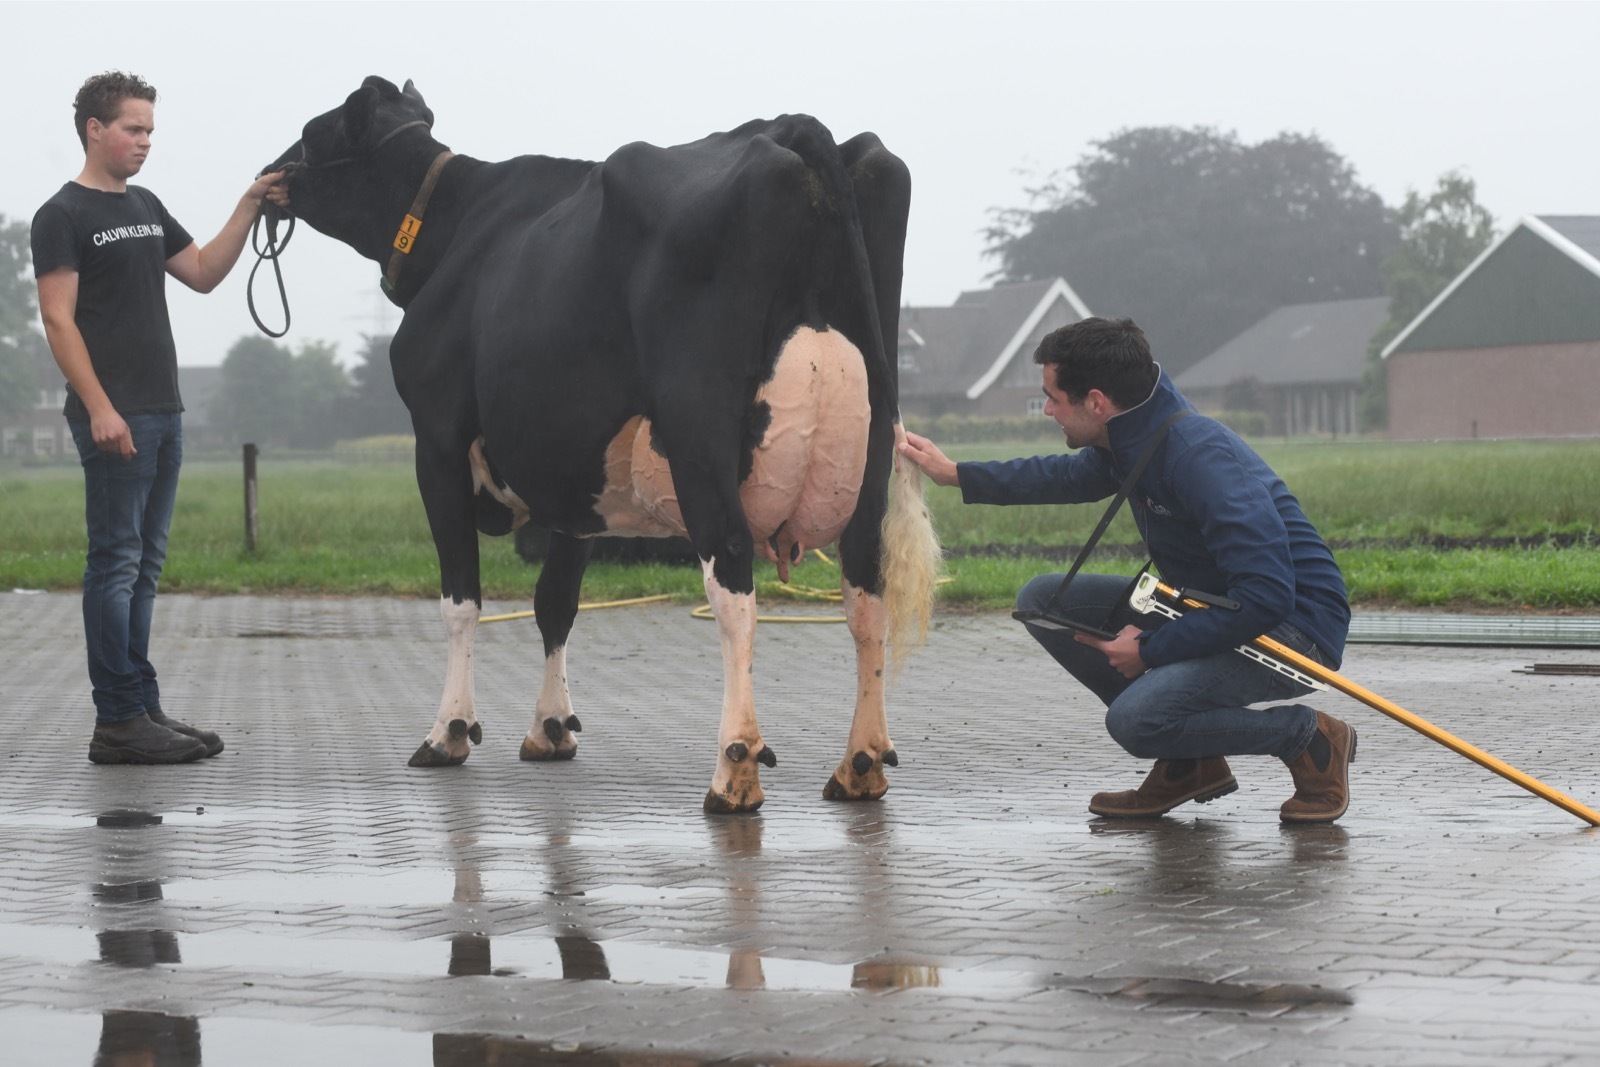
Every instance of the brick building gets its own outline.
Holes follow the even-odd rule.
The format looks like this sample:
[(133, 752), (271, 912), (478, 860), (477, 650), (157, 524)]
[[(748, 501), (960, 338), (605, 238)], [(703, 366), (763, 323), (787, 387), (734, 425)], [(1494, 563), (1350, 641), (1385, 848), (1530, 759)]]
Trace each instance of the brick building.
[(1600, 216), (1528, 216), (1481, 255), (1384, 349), (1388, 382), (1391, 437), (1403, 439), (1600, 436), (1600, 256)]

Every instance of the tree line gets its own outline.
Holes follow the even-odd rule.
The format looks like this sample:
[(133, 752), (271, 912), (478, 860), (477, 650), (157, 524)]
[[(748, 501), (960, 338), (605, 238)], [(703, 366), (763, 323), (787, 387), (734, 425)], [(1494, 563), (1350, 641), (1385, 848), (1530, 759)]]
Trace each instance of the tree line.
[[(1128, 128), (1092, 144), (1077, 162), (1024, 188), (1026, 206), (991, 208), (985, 252), (996, 264), (991, 280), (1009, 282), (1064, 277), (1096, 312), (1130, 316), (1141, 323), (1168, 372), (1179, 373), (1277, 308), (1291, 304), (1387, 295), (1390, 315), (1370, 346), (1362, 415), (1365, 430), (1386, 426), (1386, 396), (1378, 351), (1494, 239), (1494, 218), (1477, 202), (1474, 182), (1463, 173), (1447, 172), (1427, 192), (1409, 191), (1403, 204), (1391, 207), (1358, 179), (1355, 167), (1315, 134), (1283, 133), (1254, 145), (1209, 127)], [(211, 422), (226, 438), (297, 447), (324, 447), (336, 439), (409, 431), (409, 420), (393, 390), (386, 337), (367, 338), (349, 375), (339, 367), (332, 345), (310, 340), (291, 350), (264, 337), (243, 337), (227, 352)], [(31, 407), (39, 386), (33, 367), (45, 350), (37, 328), (25, 223), (0, 219), (0, 414)]]
[(1128, 128), (1094, 144), (1076, 163), (1026, 188), (1027, 206), (991, 209), (985, 253), (998, 263), (990, 278), (1004, 282), (1064, 278), (1094, 311), (1138, 320), (1168, 373), (1180, 373), (1282, 305), (1384, 296), (1390, 299), (1388, 319), (1369, 345), (1362, 409), (1363, 430), (1387, 427), (1387, 394), (1379, 351), (1491, 242), (1494, 236), (1494, 217), (1477, 202), (1474, 181), (1460, 172), (1445, 173), (1428, 193), (1410, 191), (1400, 207), (1387, 207), (1377, 193), (1357, 180), (1355, 168), (1316, 135), (1285, 133), (1252, 145), (1210, 127)]
[(356, 364), (348, 374), (336, 360), (336, 345), (321, 341), (302, 342), (295, 350), (258, 334), (241, 337), (229, 350), (222, 363), (220, 381), (207, 407), (211, 436), (227, 442), (302, 449), (325, 449), (339, 440), (411, 432), (410, 418), (394, 386), (389, 358), (390, 336), (365, 336)]

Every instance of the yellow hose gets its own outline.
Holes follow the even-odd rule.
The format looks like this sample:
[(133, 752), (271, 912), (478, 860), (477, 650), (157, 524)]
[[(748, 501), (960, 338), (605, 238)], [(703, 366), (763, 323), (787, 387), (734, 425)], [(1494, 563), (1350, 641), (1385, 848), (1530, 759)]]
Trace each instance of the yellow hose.
[[(660, 602), (672, 599), (671, 593), (603, 602), (579, 604), (578, 610), (590, 610)], [(483, 617), (479, 619), (480, 624), (536, 617), (532, 610)]]
[[(784, 583), (772, 583), (787, 596), (830, 602), (843, 602), (843, 592), (837, 588), (828, 589)], [(846, 621), (844, 614), (825, 616), (781, 615), (757, 615), (757, 623), (842, 623)], [(660, 602), (672, 599), (671, 593), (644, 597), (578, 605), (580, 611)], [(480, 624), (530, 618), (536, 616), (533, 610), (481, 617)], [(691, 610), (691, 616), (700, 619), (715, 620), (709, 604), (703, 604)], [(834, 564), (820, 549), (812, 549), (811, 553), (822, 563)], [(944, 584), (952, 580), (942, 577), (938, 584)]]

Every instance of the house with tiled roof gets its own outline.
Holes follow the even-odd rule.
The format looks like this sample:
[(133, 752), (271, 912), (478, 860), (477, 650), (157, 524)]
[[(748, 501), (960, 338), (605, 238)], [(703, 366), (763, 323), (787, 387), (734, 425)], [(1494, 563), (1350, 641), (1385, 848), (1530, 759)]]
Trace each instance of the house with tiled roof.
[(1600, 268), (1600, 216), (1528, 216), (1488, 248), (1383, 349), (1389, 393), (1390, 437), (1409, 439), (1600, 436)]
[(1090, 316), (1089, 310), (1064, 279), (1056, 279), (999, 285), (989, 289), (963, 292), (950, 307), (905, 307), (901, 309), (898, 354), (901, 412), (906, 415), (932, 417), (944, 414), (987, 416), (1018, 416), (1042, 413), (1041, 371), (1031, 357), (1040, 340), (1052, 330)]
[(1388, 298), (1376, 297), (1291, 305), (1279, 308), (1174, 378), (1174, 383), (1203, 413), (1216, 414), (1232, 408), (1261, 411), (1266, 417), (1266, 433), (1285, 436), (1354, 434), (1357, 426), (1357, 406), (1369, 342), (1387, 316)]

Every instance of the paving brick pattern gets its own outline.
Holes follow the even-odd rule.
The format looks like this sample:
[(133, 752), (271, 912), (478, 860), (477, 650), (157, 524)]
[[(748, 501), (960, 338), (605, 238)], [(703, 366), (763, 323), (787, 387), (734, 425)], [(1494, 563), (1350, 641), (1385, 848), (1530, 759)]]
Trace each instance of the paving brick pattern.
[[(843, 626), (763, 625), (755, 666), (764, 734), (779, 756), (759, 815), (710, 818), (699, 809), (713, 766), (721, 681), (715, 627), (672, 605), (584, 612), (571, 647), (572, 698), (585, 727), (576, 761), (541, 766), (516, 759), (538, 683), (539, 638), (528, 620), (484, 626), (475, 658), (484, 743), (461, 768), (416, 771), (404, 765), (434, 718), (445, 660), (434, 601), (162, 597), (156, 651), (169, 711), (223, 732), (223, 755), (181, 768), (94, 767), (85, 760), (90, 725), (76, 596), (0, 594), (7, 634), (0, 663), (0, 706), (12, 740), (0, 784), (0, 1063), (109, 1063), (108, 1050), (144, 1049), (157, 1063), (610, 1064), (1314, 1064), (1523, 1065), (1600, 1063), (1600, 831), (1343, 696), (1322, 703), (1361, 730), (1351, 812), (1335, 826), (1281, 828), (1275, 810), (1290, 791), (1287, 770), (1269, 758), (1238, 759), (1239, 793), (1158, 821), (1109, 824), (1086, 813), (1091, 792), (1135, 785), (1146, 770), (1106, 738), (1096, 709), (1008, 618), (944, 615), (892, 694), (891, 728), (902, 762), (882, 803), (831, 804), (819, 794), (844, 749), (854, 671)], [(1356, 646), (1343, 668), (1348, 676), (1593, 807), (1600, 799), (1600, 679), (1514, 674), (1532, 660), (1584, 659), (1583, 652)]]

